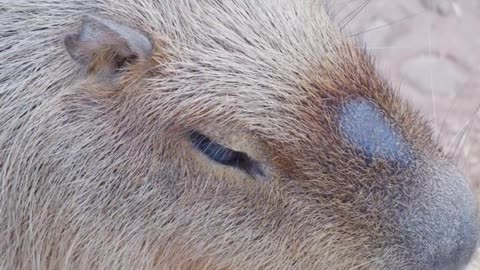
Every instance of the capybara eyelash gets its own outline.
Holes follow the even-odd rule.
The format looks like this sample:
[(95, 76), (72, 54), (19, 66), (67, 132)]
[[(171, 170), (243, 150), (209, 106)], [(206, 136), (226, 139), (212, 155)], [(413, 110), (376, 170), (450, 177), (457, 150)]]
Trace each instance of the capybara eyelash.
[(244, 171), (253, 177), (258, 176), (264, 177), (265, 173), (262, 168), (257, 161), (253, 160), (245, 153), (233, 150), (226, 147), (211, 140), (211, 139), (197, 131), (192, 131), (190, 134), (190, 140), (195, 148), (197, 149), (205, 155), (210, 159), (220, 164), (240, 169)]
[(232, 166), (241, 169), (247, 169), (250, 163), (250, 159), (246, 153), (235, 151), (213, 141), (206, 136), (194, 130), (190, 135), (190, 139), (192, 143), (198, 150), (204, 154), (210, 159), (220, 164), (228, 166)]

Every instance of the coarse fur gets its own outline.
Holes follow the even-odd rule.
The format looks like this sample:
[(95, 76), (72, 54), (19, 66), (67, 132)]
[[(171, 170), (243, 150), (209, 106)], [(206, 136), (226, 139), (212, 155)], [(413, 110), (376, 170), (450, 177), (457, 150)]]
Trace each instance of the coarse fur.
[[(0, 269), (384, 269), (398, 270), (423, 269), (458, 269), (469, 260), (477, 239), (477, 209), (466, 183), (437, 144), (423, 118), (398, 97), (389, 84), (380, 76), (359, 42), (345, 37), (333, 20), (326, 1), (256, 0), (239, 1), (189, 0), (0, 0)], [(229, 148), (246, 153), (260, 164), (262, 176), (215, 163), (195, 148), (188, 137), (194, 130)], [(90, 22), (94, 38), (81, 38)], [(367, 132), (380, 125), (384, 133)], [(109, 46), (95, 46), (105, 38)]]

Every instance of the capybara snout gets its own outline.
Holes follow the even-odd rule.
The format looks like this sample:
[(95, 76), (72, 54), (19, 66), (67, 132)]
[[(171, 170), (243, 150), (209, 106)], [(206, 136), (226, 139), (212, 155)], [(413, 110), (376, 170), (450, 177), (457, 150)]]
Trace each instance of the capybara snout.
[(465, 184), (465, 180), (452, 168), (445, 164), (441, 163), (435, 165), (429, 173), (429, 179), (423, 187), (419, 187), (419, 191), (413, 191), (408, 195), (415, 196), (421, 196), (421, 198), (411, 199), (411, 204), (406, 211), (402, 211), (398, 217), (399, 235), (406, 251), (406, 261), (412, 261), (412, 269), (462, 269), (469, 261), (475, 249), (478, 238), (478, 218), (473, 197)]
[[(473, 195), (469, 190), (465, 180), (453, 167), (443, 160), (434, 158), (430, 153), (426, 155), (411, 145), (394, 127), (390, 125), (379, 107), (373, 103), (362, 100), (354, 100), (346, 103), (342, 110), (339, 123), (342, 137), (347, 140), (348, 144), (355, 145), (355, 154), (364, 158), (364, 167), (369, 167), (375, 158), (384, 160), (393, 166), (393, 174), (401, 174), (411, 170), (411, 175), (405, 175), (392, 192), (393, 197), (385, 194), (386, 199), (385, 210), (391, 210), (394, 214), (390, 218), (398, 231), (396, 245), (403, 247), (407, 261), (412, 261), (411, 269), (459, 269), (466, 264), (474, 250), (478, 239), (478, 219)], [(384, 178), (385, 186), (395, 182)], [(385, 189), (379, 189), (379, 194), (385, 193)], [(386, 214), (381, 219), (390, 217)], [(421, 183), (415, 180), (422, 179)]]
[(455, 270), (467, 265), (478, 240), (477, 206), (466, 180), (437, 142), (428, 123), (383, 79), (359, 41), (349, 38), (333, 20), (325, 0), (253, 0), (245, 1), (183, 0), (126, 0), (82, 1), (18, 0), (0, 4), (0, 177), (0, 269), (282, 269)]

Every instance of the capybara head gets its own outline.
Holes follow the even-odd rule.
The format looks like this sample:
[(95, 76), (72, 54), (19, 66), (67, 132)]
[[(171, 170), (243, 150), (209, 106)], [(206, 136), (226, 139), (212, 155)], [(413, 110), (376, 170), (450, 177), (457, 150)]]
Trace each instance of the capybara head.
[(379, 74), (360, 43), (346, 36), (332, 19), (326, 2), (313, 0), (291, 1), (283, 0), (213, 1), (183, 0), (126, 0), (84, 1), (18, 0), (1, 6), (0, 57), (0, 181), (0, 268), (5, 269), (331, 269), (458, 270), (468, 262), (477, 242), (477, 208), (468, 184), (436, 141), (428, 124)]

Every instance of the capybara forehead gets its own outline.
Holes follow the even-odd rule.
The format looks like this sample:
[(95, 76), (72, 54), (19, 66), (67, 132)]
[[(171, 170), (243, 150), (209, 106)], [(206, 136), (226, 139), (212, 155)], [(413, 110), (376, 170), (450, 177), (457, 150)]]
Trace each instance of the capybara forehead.
[(295, 142), (301, 141), (319, 145), (338, 145), (342, 136), (338, 136), (339, 126), (344, 124), (343, 139), (363, 149), (366, 155), (372, 158), (379, 157), (393, 160), (404, 164), (409, 162), (411, 149), (407, 145), (419, 140), (424, 143), (431, 139), (429, 129), (412, 109), (396, 95), (390, 86), (377, 73), (371, 60), (356, 42), (339, 39), (336, 44), (330, 44), (329, 53), (321, 53), (325, 48), (315, 49), (319, 56), (306, 59), (290, 52), (282, 54), (259, 47), (251, 48), (252, 55), (264, 55), (264, 58), (255, 58), (229, 51), (225, 48), (212, 50), (199, 45), (203, 49), (197, 53), (195, 58), (184, 57), (190, 53), (185, 51), (183, 60), (163, 64), (159, 73), (152, 78), (143, 91), (151, 91), (152, 96), (159, 96), (151, 108), (162, 114), (161, 119), (175, 118), (177, 124), (187, 128), (222, 129), (228, 134), (243, 129), (264, 137), (271, 142), (285, 143), (296, 147)]

